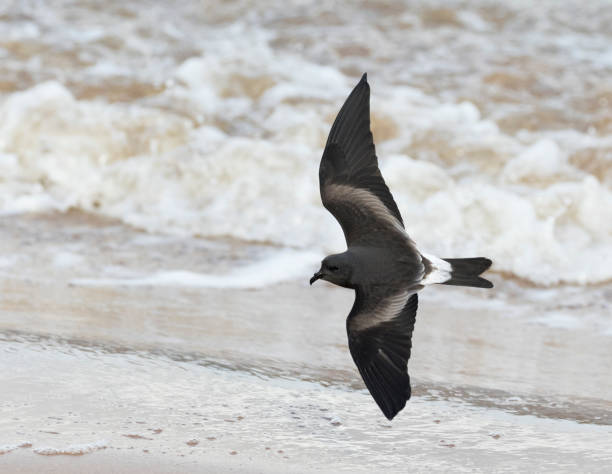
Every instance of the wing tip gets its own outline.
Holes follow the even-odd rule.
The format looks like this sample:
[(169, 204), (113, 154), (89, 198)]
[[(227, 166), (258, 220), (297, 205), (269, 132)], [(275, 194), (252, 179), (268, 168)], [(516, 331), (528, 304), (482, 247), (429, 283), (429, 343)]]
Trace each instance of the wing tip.
[(374, 374), (370, 369), (361, 374), (367, 387), (379, 408), (388, 420), (392, 420), (398, 413), (404, 409), (408, 401), (411, 397), (411, 387), (409, 375), (406, 373), (404, 378), (398, 383), (404, 385), (399, 390), (397, 384), (391, 383), (388, 372), (385, 376), (382, 366), (378, 366), (379, 368)]
[(390, 408), (390, 410), (383, 408), (383, 405), (377, 403), (386, 418), (390, 421), (394, 419), (396, 415), (398, 415), (405, 407), (408, 401), (411, 397), (411, 389), (409, 384), (407, 391), (402, 402), (401, 400), (398, 405)]
[(360, 83), (366, 83), (367, 85), (367, 72), (364, 72), (361, 78)]

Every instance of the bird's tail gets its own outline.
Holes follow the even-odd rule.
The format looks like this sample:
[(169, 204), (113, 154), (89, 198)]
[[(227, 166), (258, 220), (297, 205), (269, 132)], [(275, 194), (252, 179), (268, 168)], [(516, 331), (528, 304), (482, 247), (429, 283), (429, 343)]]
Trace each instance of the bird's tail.
[(479, 276), (491, 266), (492, 262), (489, 258), (477, 257), (475, 258), (456, 258), (442, 259), (451, 265), (451, 270), (450, 279), (441, 284), (486, 288), (492, 288), (493, 284), (489, 281)]

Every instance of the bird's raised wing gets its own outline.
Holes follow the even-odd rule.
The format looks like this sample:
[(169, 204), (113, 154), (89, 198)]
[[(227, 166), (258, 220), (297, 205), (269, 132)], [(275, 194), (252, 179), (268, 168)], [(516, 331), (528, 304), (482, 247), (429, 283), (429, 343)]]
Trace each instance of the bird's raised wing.
[(411, 395), (410, 378), (407, 371), (407, 364), (410, 357), (412, 344), (411, 340), (414, 327), (418, 302), (417, 294), (408, 289), (380, 297), (357, 288), (355, 302), (347, 321), (347, 329), (350, 352), (370, 393), (386, 417), (390, 420), (403, 408)]
[[(380, 233), (395, 235), (398, 242), (404, 242), (406, 238), (403, 228), (403, 222), (397, 206), (379, 170), (372, 134), (370, 128), (369, 87), (365, 73), (345, 102), (337, 116), (331, 129), (321, 161), (319, 173), (321, 198), (324, 206), (331, 212), (341, 225), (348, 245), (376, 244)], [(391, 245), (393, 238), (388, 235), (384, 239), (386, 245)]]

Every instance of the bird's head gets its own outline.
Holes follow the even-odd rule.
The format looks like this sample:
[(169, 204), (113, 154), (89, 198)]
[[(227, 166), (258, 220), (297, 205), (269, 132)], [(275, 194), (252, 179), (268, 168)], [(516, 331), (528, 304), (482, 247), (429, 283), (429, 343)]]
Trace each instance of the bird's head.
[(346, 253), (332, 255), (328, 256), (324, 259), (322, 261), (320, 270), (314, 274), (310, 281), (311, 286), (316, 280), (322, 279), (343, 287), (351, 287), (350, 283), (352, 272), (352, 267), (349, 262), (348, 255)]

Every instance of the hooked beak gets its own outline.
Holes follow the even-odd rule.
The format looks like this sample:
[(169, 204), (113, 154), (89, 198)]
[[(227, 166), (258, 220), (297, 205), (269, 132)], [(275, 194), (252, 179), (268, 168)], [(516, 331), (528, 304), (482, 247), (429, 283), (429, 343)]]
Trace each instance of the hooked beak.
[(317, 271), (310, 280), (310, 285), (311, 285), (317, 280), (321, 279), (323, 276), (324, 275), (322, 271)]

